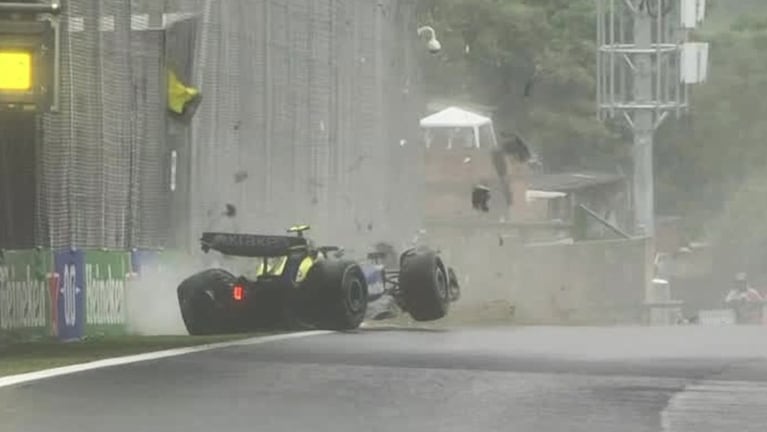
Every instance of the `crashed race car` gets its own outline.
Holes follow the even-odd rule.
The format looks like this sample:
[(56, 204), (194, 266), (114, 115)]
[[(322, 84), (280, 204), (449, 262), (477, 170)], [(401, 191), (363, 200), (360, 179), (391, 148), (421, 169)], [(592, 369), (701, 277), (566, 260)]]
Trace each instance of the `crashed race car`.
[(454, 271), (445, 265), (437, 252), (427, 248), (412, 248), (397, 257), (398, 268), (380, 262), (385, 259), (386, 252), (371, 252), (363, 262), (345, 258), (343, 249), (335, 246), (316, 247), (303, 233), (310, 228), (306, 225), (290, 228), (291, 235), (263, 235), (208, 232), (202, 235), (201, 244), (204, 252), (217, 251), (227, 259), (245, 259), (236, 271), (242, 274), (236, 276), (231, 269), (216, 268), (205, 270), (184, 280), (176, 290), (184, 324), (191, 335), (200, 335), (245, 332), (269, 328), (351, 330), (358, 328), (363, 321), (390, 318), (403, 311), (417, 321), (432, 321), (442, 319), (448, 312), (450, 304), (460, 298), (460, 288)]

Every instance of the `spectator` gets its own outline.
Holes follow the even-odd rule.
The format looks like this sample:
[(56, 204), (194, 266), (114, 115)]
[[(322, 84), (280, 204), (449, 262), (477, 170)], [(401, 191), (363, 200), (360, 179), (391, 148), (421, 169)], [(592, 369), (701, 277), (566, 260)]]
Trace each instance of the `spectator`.
[(761, 294), (750, 286), (745, 273), (738, 273), (735, 278), (733, 290), (731, 289), (724, 302), (729, 306), (733, 308), (738, 323), (745, 323), (760, 322), (762, 306), (764, 299)]

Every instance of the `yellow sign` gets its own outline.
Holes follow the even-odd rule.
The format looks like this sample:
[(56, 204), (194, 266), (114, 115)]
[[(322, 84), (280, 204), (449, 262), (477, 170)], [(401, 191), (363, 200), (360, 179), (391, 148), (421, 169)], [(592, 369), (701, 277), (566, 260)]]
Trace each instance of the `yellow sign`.
[(168, 103), (170, 110), (178, 114), (183, 114), (186, 105), (199, 95), (199, 90), (195, 88), (186, 86), (173, 71), (168, 71)]
[(6, 51), (0, 51), (0, 90), (6, 90), (23, 91), (30, 90), (32, 86), (32, 60), (30, 52)]

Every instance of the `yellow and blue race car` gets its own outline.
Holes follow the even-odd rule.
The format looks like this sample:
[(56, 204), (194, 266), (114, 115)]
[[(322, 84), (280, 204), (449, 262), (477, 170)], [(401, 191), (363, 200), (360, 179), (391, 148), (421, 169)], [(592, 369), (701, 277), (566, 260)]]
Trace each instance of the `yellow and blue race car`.
[(247, 268), (236, 277), (232, 271), (219, 268), (208, 269), (186, 279), (178, 287), (177, 294), (183, 320), (189, 333), (195, 335), (243, 332), (269, 328), (311, 328), (333, 330), (350, 330), (358, 328), (364, 320), (390, 318), (397, 310), (407, 312), (417, 321), (431, 321), (441, 319), (448, 313), (449, 305), (460, 297), (460, 288), (454, 271), (445, 265), (437, 252), (427, 248), (415, 248), (398, 255), (397, 266), (382, 264), (386, 252), (372, 252), (363, 263), (345, 258), (342, 248), (331, 246), (316, 247), (303, 233), (310, 228), (305, 225), (292, 227), (289, 235), (266, 235), (207, 232), (202, 235), (201, 241), (203, 252), (216, 251), (228, 257), (238, 257), (247, 261)]

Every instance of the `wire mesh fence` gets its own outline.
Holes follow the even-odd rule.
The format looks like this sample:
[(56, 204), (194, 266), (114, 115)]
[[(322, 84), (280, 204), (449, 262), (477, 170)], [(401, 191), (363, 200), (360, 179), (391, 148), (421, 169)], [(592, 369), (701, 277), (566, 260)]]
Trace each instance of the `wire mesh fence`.
[(131, 29), (131, 3), (122, 1), (74, 0), (67, 3), (61, 49), (62, 61), (62, 88), (60, 112), (46, 115), (43, 120), (42, 162), (39, 223), (39, 236), (45, 238), (54, 246), (65, 246), (123, 248), (130, 243), (128, 226), (135, 208), (130, 205), (131, 186), (137, 179), (133, 176), (138, 135), (134, 129), (136, 95), (132, 70)]
[[(66, 3), (63, 48), (61, 111), (44, 116), (39, 169), (37, 237), (54, 247), (67, 246), (116, 248), (191, 245), (201, 231), (214, 228), (226, 203), (237, 205), (236, 229), (243, 231), (276, 231), (295, 223), (313, 223), (321, 240), (333, 237), (353, 246), (380, 240), (400, 240), (412, 235), (419, 223), (420, 164), (418, 144), (418, 120), (421, 109), (418, 81), (415, 0), (169, 0), (165, 1), (71, 0)], [(203, 99), (190, 125), (168, 117), (166, 107), (166, 76), (169, 56), (181, 46), (188, 51), (183, 80), (201, 91)], [(167, 30), (178, 20), (193, 20), (196, 31), (182, 33), (195, 41), (173, 40)]]

